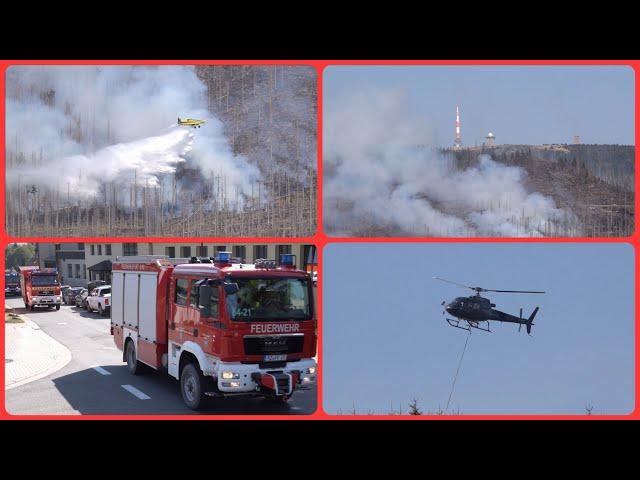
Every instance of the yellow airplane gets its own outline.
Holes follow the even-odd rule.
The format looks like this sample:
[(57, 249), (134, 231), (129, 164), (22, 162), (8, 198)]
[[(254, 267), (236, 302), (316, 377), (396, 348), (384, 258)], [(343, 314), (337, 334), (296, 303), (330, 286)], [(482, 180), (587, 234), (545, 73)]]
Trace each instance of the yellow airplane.
[(178, 125), (183, 126), (190, 126), (194, 128), (200, 128), (202, 124), (206, 123), (206, 121), (205, 120), (193, 119), (190, 118), (182, 119), (178, 116)]

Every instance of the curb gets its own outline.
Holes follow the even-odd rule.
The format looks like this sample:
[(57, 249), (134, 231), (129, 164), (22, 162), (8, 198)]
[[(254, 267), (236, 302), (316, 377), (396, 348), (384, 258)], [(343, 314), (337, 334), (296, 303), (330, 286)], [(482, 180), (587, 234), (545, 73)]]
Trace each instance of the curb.
[[(70, 350), (65, 346), (60, 343), (44, 332), (37, 323), (23, 315), (17, 315), (24, 321), (26, 326), (33, 330), (33, 334), (39, 336), (41, 340), (48, 344), (50, 348), (54, 353), (55, 360), (48, 367), (10, 384), (5, 384), (5, 391), (18, 387), (50, 375), (67, 365), (71, 360), (72, 356)], [(8, 308), (5, 303), (5, 312), (11, 312), (12, 309)]]

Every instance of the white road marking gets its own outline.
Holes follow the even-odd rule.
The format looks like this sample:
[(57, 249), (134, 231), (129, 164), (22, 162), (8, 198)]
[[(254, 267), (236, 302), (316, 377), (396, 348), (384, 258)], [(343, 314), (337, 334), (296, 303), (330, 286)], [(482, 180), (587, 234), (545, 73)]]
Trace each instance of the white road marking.
[(141, 400), (147, 400), (151, 398), (147, 395), (141, 391), (131, 385), (121, 385), (121, 387), (128, 391), (130, 393), (135, 396)]
[(64, 322), (59, 322), (56, 324), (61, 325), (65, 325), (68, 323)]
[(93, 366), (92, 368), (96, 371), (102, 375), (111, 375), (110, 372), (99, 366)]

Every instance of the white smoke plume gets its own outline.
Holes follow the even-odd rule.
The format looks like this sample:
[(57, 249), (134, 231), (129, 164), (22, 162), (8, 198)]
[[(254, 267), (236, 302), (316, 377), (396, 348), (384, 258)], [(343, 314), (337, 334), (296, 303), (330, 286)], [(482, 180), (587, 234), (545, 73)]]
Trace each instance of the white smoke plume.
[(398, 233), (443, 236), (543, 236), (552, 222), (560, 223), (572, 217), (572, 213), (556, 208), (553, 200), (538, 193), (529, 193), (522, 183), (526, 172), (520, 168), (499, 164), (486, 155), (481, 155), (477, 164), (464, 170), (456, 168), (453, 158), (422, 146), (432, 142), (431, 129), (421, 117), (411, 112), (408, 100), (402, 91), (394, 90), (368, 89), (333, 101), (326, 107), (324, 126), (324, 172), (325, 226), (330, 234), (347, 235), (362, 227), (385, 227)]
[[(6, 136), (7, 156), (22, 161), (12, 161), (7, 173), (7, 182), (34, 183), (58, 189), (79, 197), (95, 195), (101, 182), (115, 182), (123, 184), (136, 176), (139, 185), (158, 186), (166, 175), (174, 172), (181, 161), (199, 169), (205, 175), (212, 173), (224, 175), (231, 191), (249, 192), (252, 181), (259, 177), (258, 170), (243, 157), (234, 155), (223, 133), (222, 124), (207, 110), (206, 86), (197, 78), (194, 66), (16, 66), (7, 71)], [(177, 116), (204, 119), (207, 123), (198, 129), (177, 126)]]

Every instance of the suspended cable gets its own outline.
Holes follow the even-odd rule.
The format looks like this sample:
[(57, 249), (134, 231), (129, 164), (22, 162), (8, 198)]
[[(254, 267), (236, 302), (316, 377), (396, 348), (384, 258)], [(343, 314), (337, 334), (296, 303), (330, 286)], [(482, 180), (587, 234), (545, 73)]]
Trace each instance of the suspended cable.
[(451, 389), (445, 409), (445, 413), (447, 412), (450, 404), (455, 387), (456, 382), (461, 368), (462, 363), (467, 347), (469, 339), (471, 335), (471, 330), (469, 330), (458, 364), (456, 372), (453, 380)]

